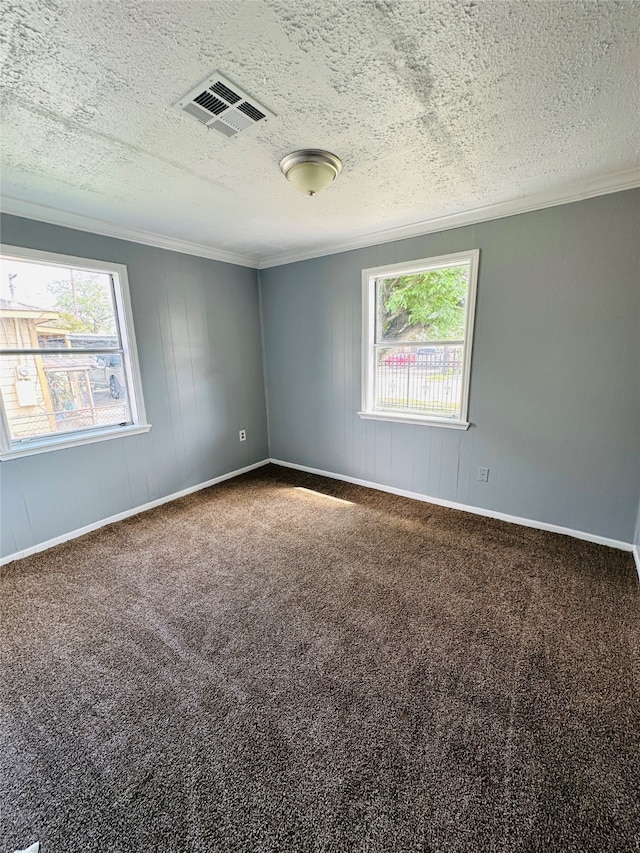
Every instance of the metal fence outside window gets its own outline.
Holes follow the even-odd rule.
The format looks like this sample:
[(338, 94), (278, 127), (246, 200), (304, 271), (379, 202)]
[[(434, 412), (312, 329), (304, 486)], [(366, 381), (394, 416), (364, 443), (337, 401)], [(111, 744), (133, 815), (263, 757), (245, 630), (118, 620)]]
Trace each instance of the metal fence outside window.
[(72, 408), (60, 411), (44, 412), (22, 416), (14, 416), (12, 423), (12, 431), (17, 437), (29, 435), (37, 437), (88, 429), (119, 425), (127, 422), (130, 418), (126, 404), (115, 401), (111, 404), (90, 406), (79, 408)]
[(457, 416), (460, 411), (462, 387), (463, 349), (461, 345), (449, 346), (409, 347), (379, 349), (376, 377), (376, 408), (393, 410), (402, 409), (409, 412), (448, 417)]

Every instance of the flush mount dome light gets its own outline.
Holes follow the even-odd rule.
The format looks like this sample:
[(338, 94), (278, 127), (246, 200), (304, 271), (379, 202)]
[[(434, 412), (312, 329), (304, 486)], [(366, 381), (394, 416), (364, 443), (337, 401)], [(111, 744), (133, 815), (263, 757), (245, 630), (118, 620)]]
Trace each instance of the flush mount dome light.
[(291, 153), (283, 158), (280, 164), (281, 171), (294, 187), (302, 193), (309, 196), (314, 196), (328, 187), (342, 170), (342, 162), (337, 156), (326, 151), (314, 149), (306, 149)]

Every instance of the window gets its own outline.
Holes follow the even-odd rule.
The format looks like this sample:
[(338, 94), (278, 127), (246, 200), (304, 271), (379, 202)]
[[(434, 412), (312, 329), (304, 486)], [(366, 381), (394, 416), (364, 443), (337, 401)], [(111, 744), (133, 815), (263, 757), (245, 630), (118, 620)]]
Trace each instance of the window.
[(0, 259), (0, 366), (1, 432), (0, 460), (146, 431), (150, 429), (145, 417), (129, 300), (126, 267), (119, 265), (5, 246)]
[(421, 260), (408, 264), (363, 270), (363, 399), (361, 417), (375, 419), (444, 426), (468, 429), (467, 417), (472, 338), (479, 250)]

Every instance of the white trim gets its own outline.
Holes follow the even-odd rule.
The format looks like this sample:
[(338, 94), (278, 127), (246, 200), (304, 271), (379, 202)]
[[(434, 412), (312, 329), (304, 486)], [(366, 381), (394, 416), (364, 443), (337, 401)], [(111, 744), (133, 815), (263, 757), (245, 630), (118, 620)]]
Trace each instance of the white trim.
[[(416, 424), (467, 430), (470, 425), (467, 419), (468, 413), (471, 363), (480, 250), (476, 248), (460, 252), (362, 269), (362, 375), (361, 394), (362, 408), (358, 413), (361, 418)], [(375, 348), (381, 344), (376, 331), (378, 313), (377, 306), (376, 285), (378, 281), (398, 275), (406, 276), (462, 265), (468, 267), (468, 280), (465, 305), (464, 332), (462, 343), (463, 359), (459, 418), (443, 418), (428, 412), (418, 413), (405, 412), (400, 409), (386, 410), (375, 407), (375, 393), (377, 368)], [(411, 346), (419, 346), (414, 341)]]
[(268, 458), (258, 462), (219, 476), (202, 483), (184, 489), (180, 491), (122, 512), (61, 535), (57, 537), (19, 551), (4, 557), (0, 558), (0, 566), (16, 560), (26, 557), (79, 537), (102, 527), (125, 519), (132, 516), (217, 484), (268, 464), (272, 461)]
[(362, 319), (361, 390), (361, 413), (368, 412), (375, 395), (375, 371), (371, 366), (371, 352), (374, 346), (375, 336), (376, 299), (375, 292), (375, 282), (370, 282), (369, 270), (362, 270)]
[(615, 548), (627, 552), (631, 552), (635, 546), (631, 543), (536, 520), (511, 515), (475, 506), (447, 500), (352, 477), (281, 460), (273, 458), (269, 460), (273, 464), (345, 482), (445, 507), (528, 527), (570, 536), (579, 539)]
[(226, 251), (209, 246), (131, 227), (117, 225), (100, 219), (78, 214), (56, 207), (22, 200), (3, 195), (0, 203), (2, 212), (15, 216), (103, 236), (124, 240), (153, 247), (246, 267), (257, 268), (257, 258)]
[(118, 263), (114, 267), (118, 273), (120, 288), (114, 286), (114, 294), (117, 308), (116, 318), (124, 352), (124, 362), (125, 374), (130, 380), (133, 393), (128, 393), (133, 423), (137, 426), (147, 424), (141, 376), (130, 295), (127, 267)]
[(560, 195), (551, 192), (500, 202), (482, 207), (417, 222), (403, 226), (375, 231), (340, 241), (333, 241), (312, 249), (282, 252), (260, 258), (258, 268), (263, 269), (368, 247), (471, 225), (580, 201), (599, 196), (632, 189), (640, 186), (640, 177), (636, 168), (578, 185)]
[(640, 582), (640, 546), (636, 545), (632, 545), (632, 551), (636, 565), (638, 576)]
[[(25, 443), (12, 443), (4, 406), (0, 404), (2, 427), (0, 437), (0, 461), (106, 440), (150, 431), (151, 426), (147, 421), (135, 334), (128, 279), (127, 266), (119, 263), (44, 251), (0, 243), (0, 254), (4, 258), (68, 268), (108, 274), (111, 280), (115, 307), (115, 318), (122, 351), (122, 364), (129, 388), (128, 400), (132, 423), (126, 426), (115, 425), (99, 429), (78, 430), (71, 433), (36, 437)], [(56, 354), (51, 350), (45, 350), (51, 354)]]
[(363, 419), (377, 420), (390, 422), (414, 424), (418, 424), (426, 426), (435, 426), (463, 430), (468, 430), (471, 425), (471, 422), (457, 420), (407, 414), (399, 414), (394, 412), (372, 411), (359, 411), (357, 414)]
[(268, 458), (180, 491), (98, 521), (49, 540), (0, 558), (0, 566), (45, 550), (71, 540), (108, 525), (233, 478), (271, 463), (277, 465), (409, 498), (533, 528), (565, 535), (615, 548), (633, 554), (640, 578), (640, 550), (634, 544), (560, 526), (438, 498), (302, 465), (273, 458)]
[(7, 450), (0, 451), (0, 462), (57, 450), (61, 450), (83, 445), (140, 434), (147, 433), (152, 428), (150, 424), (134, 424), (123, 427), (116, 426), (95, 431), (90, 434), (81, 434), (71, 433), (67, 435), (57, 435), (39, 442), (35, 439), (30, 443)]
[(256, 269), (263, 269), (452, 229), (579, 201), (599, 196), (627, 190), (640, 186), (640, 178), (636, 168), (578, 184), (559, 195), (553, 191), (498, 203), (393, 228), (370, 232), (345, 240), (333, 240), (311, 249), (280, 252), (260, 257), (230, 252), (207, 245), (113, 223), (64, 210), (60, 208), (5, 196), (0, 201), (0, 209), (7, 214), (168, 250)]

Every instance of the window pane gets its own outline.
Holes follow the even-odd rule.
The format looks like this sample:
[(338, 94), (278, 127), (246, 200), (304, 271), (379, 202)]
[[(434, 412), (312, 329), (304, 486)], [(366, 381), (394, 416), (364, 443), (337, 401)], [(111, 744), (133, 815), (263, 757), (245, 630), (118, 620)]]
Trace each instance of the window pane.
[(104, 352), (96, 355), (66, 353), (46, 354), (4, 354), (0, 364), (0, 388), (12, 440), (35, 438), (75, 431), (96, 429), (113, 425), (128, 424), (132, 421), (122, 356), (120, 352)]
[(466, 300), (469, 276), (469, 262), (430, 270), (414, 274), (381, 278), (376, 281), (376, 343), (447, 341), (460, 341), (464, 336)]
[(407, 347), (378, 347), (376, 353), (375, 408), (379, 410), (402, 411), (409, 413), (428, 414), (440, 417), (459, 417), (461, 412), (463, 345), (446, 345)]
[(3, 256), (0, 277), (0, 349), (93, 349), (120, 348), (111, 277), (108, 273), (96, 272), (10, 259)]

